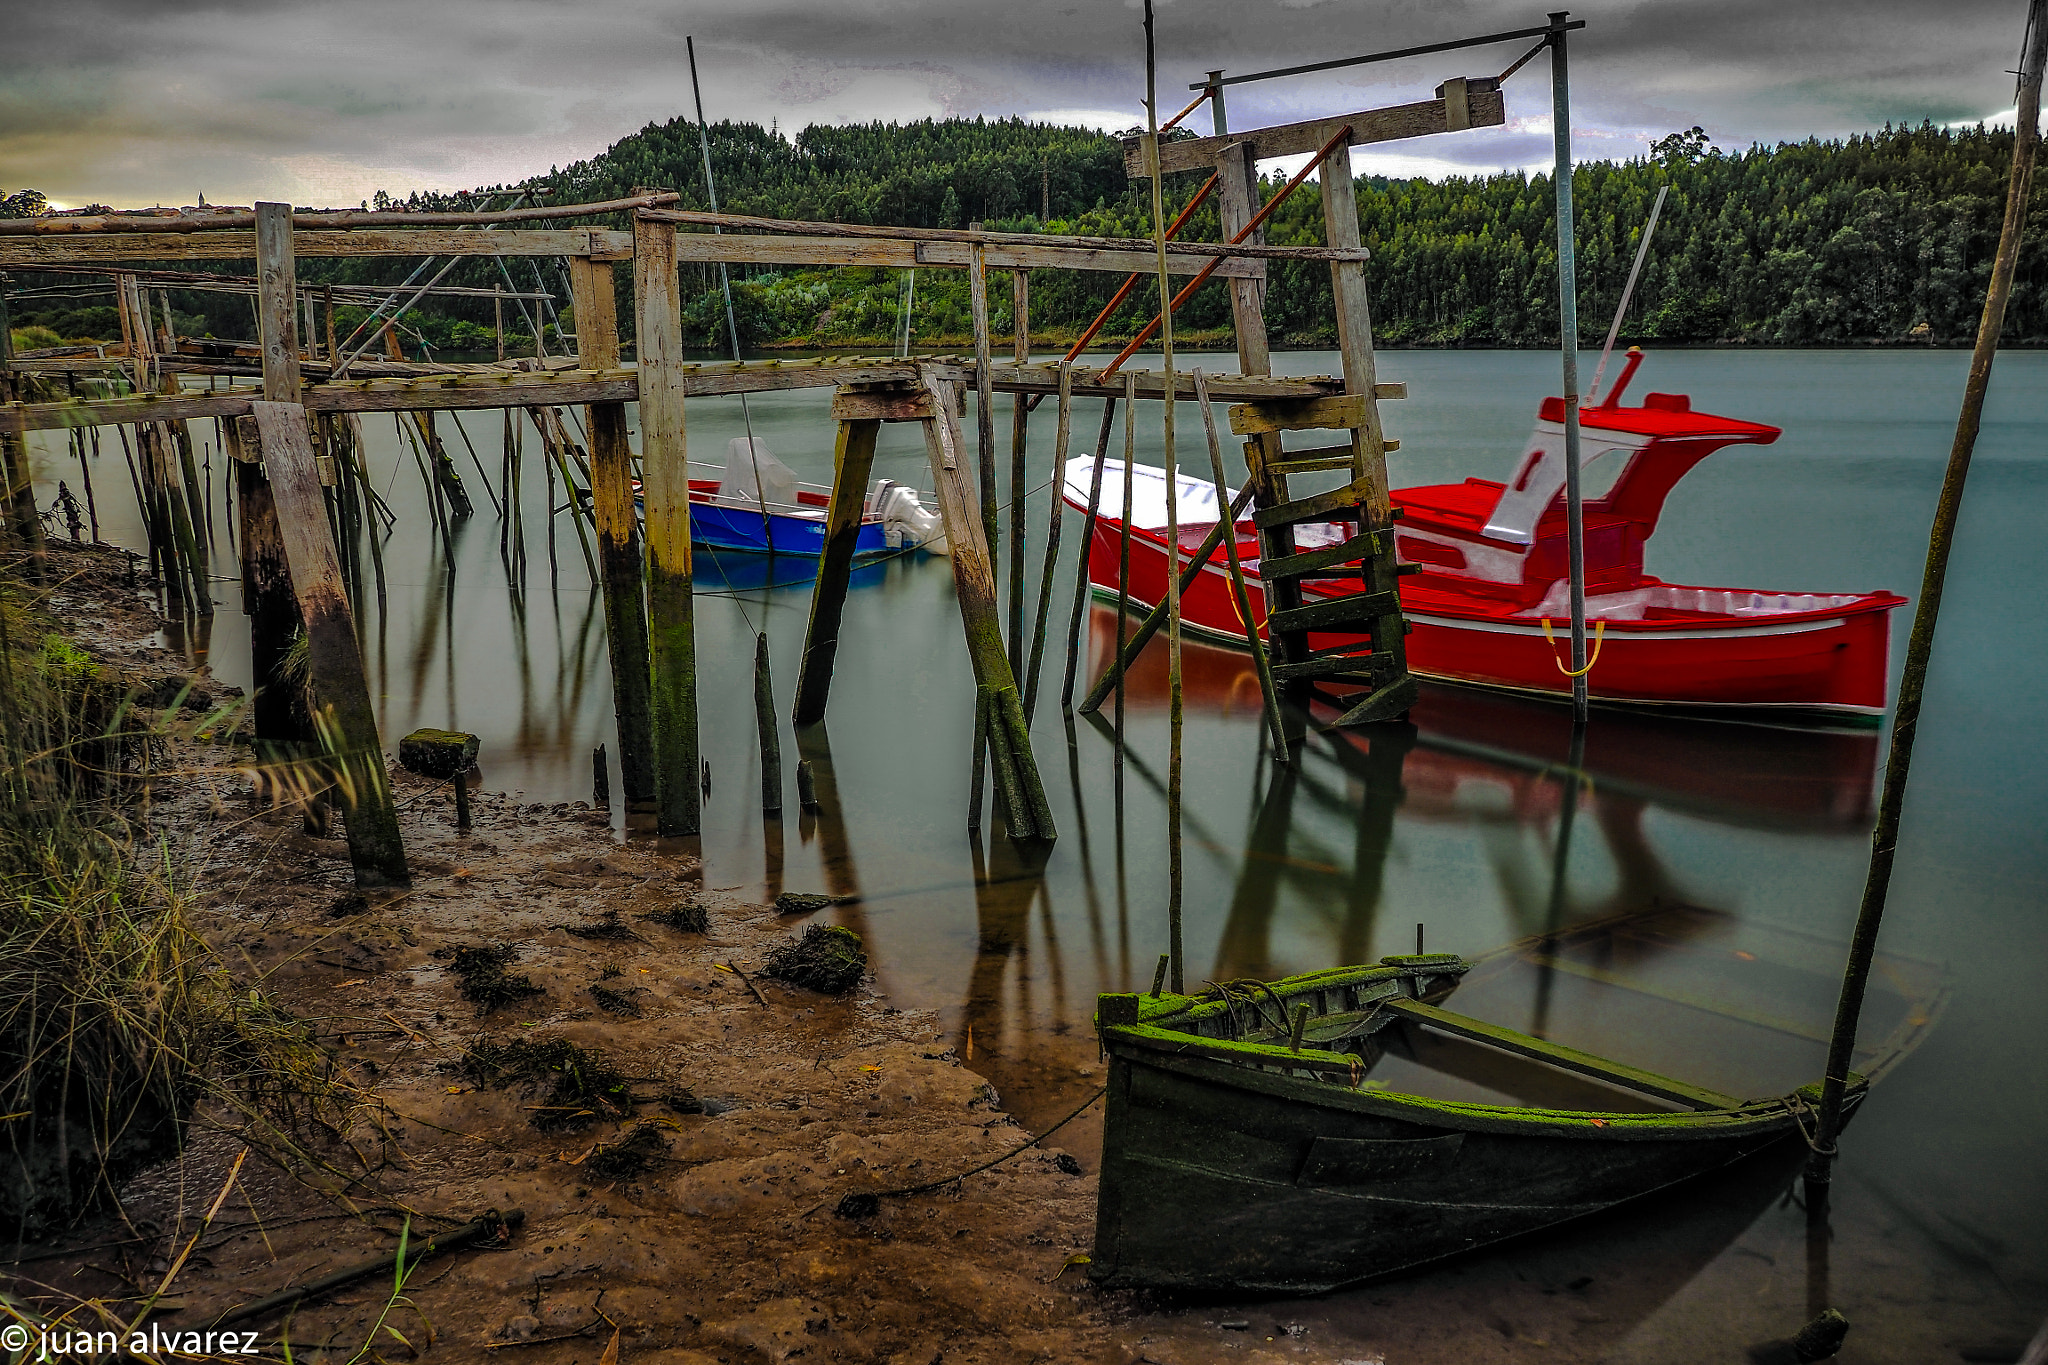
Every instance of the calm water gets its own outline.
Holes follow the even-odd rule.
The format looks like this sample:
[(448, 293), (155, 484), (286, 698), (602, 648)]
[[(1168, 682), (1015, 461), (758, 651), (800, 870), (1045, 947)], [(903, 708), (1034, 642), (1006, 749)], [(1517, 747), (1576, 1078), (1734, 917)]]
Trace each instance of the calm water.
[[(1276, 770), (1261, 749), (1257, 686), (1240, 655), (1187, 646), (1186, 929), (1189, 981), (1294, 973), (1411, 949), (1421, 923), (1430, 949), (1477, 953), (1557, 923), (1677, 902), (1719, 911), (1734, 936), (1784, 927), (1845, 940), (1862, 878), (1880, 738), (1596, 714), (1569, 840), (1562, 840), (1568, 731), (1557, 708), (1426, 687), (1413, 747), (1315, 740), (1297, 770)], [(946, 561), (914, 555), (858, 572), (850, 595), (827, 724), (782, 746), (818, 763), (825, 814), (763, 827), (751, 706), (752, 633), (769, 632), (785, 718), (811, 597), (803, 563), (731, 557), (700, 560), (698, 622), (705, 751), (716, 781), (703, 836), (708, 886), (756, 897), (781, 888), (860, 893), (839, 916), (862, 930), (892, 1004), (928, 1009), (1029, 1122), (1052, 1122), (1100, 1084), (1089, 1020), (1096, 992), (1144, 988), (1166, 940), (1164, 647), (1133, 678), (1121, 815), (1104, 728), (1059, 715), (1057, 657), (1050, 661), (1033, 739), (1063, 838), (1045, 854), (971, 840), (963, 827), (974, 695)], [(1859, 1325), (1845, 1359), (1955, 1359), (2026, 1339), (2048, 1309), (2048, 1194), (2040, 1135), (2048, 1124), (2048, 848), (2038, 831), (2048, 811), (2048, 630), (2039, 590), (2048, 577), (2048, 354), (2001, 357), (1956, 548), (1884, 941), (1888, 951), (1948, 961), (1958, 992), (1927, 1044), (1879, 1089), (1847, 1137), (1835, 1211), (1834, 1297)], [(1652, 356), (1634, 388), (1689, 393), (1698, 408), (1783, 426), (1779, 444), (1718, 454), (1678, 487), (1649, 550), (1648, 570), (1673, 581), (1773, 589), (1914, 592), (1967, 359), (1958, 353), (1692, 351)], [(419, 477), (386, 416), (364, 419), (378, 484), (402, 518), (387, 547), (388, 609), (365, 603), (364, 629), (387, 741), (423, 723), (480, 733), (486, 784), (545, 801), (589, 799), (591, 748), (616, 748), (602, 622), (573, 529), (560, 518), (550, 574), (537, 440), (527, 433), (528, 577), (514, 600), (488, 500), (452, 426), (443, 430), (481, 512), (455, 539), (453, 571), (429, 536)], [(1288, 1311), (1338, 1340), (1370, 1345), (1372, 1330), (1474, 1282), (1529, 1280), (1528, 1268), (1576, 1247), (1591, 1272), (1635, 1286), (1583, 1330), (1577, 1354), (1625, 1359), (1729, 1359), (1798, 1325), (1807, 1261), (1775, 1175), (1731, 1194), (1654, 1203), (1557, 1240)], [(1506, 475), (1558, 365), (1542, 352), (1384, 354), (1381, 378), (1407, 381), (1411, 399), (1387, 407), (1397, 485)], [(832, 437), (827, 390), (754, 396), (752, 426), (801, 477), (829, 480)], [(1571, 1042), (1649, 1064), (1687, 1041), (1687, 1020), (1648, 1026), (1567, 993), (1549, 1006), (1572, 1018)], [(106, 538), (140, 544), (117, 443), (94, 466)], [(691, 403), (692, 452), (714, 461), (744, 428), (738, 400)], [(226, 580), (210, 658), (220, 677), (246, 684), (246, 636)], [(915, 427), (884, 427), (875, 474), (928, 484)], [(1777, 1086), (1785, 1058), (1716, 1056), (1705, 1084)], [(497, 484), (499, 417), (472, 413), (465, 426)], [(1788, 992), (1787, 1008), (1825, 1018), (1834, 988), (1818, 976)], [(1052, 407), (1032, 420), (1033, 486), (1049, 477)], [(1080, 536), (1070, 521), (1052, 617), (1064, 622)], [(39, 495), (77, 469), (46, 439), (39, 449)], [(1114, 634), (1111, 615), (1091, 609), (1086, 679)], [(1100, 1125), (1093, 1112), (1057, 1139), (1091, 1160)], [(1160, 459), (1159, 412), (1140, 412), (1139, 459)], [(1076, 403), (1074, 451), (1093, 439), (1101, 405)], [(1182, 406), (1182, 458), (1202, 460), (1197, 412)], [(1034, 593), (1047, 492), (1029, 499)], [(1328, 373), (1333, 354), (1282, 355), (1285, 372)], [(1507, 997), (1485, 1007), (1508, 1024), (1532, 1023)], [(998, 399), (998, 446), (1007, 451), (1007, 400)], [(1909, 618), (1895, 619), (1894, 677)]]

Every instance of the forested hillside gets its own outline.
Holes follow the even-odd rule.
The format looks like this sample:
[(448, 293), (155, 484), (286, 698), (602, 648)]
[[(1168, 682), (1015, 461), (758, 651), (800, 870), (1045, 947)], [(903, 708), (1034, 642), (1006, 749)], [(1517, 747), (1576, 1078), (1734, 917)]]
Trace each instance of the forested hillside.
[[(1637, 159), (1576, 169), (1582, 331), (1596, 340), (1611, 318), (1640, 227), (1660, 184), (1672, 186), (1646, 275), (1623, 333), (1629, 339), (1756, 344), (1959, 343), (1971, 334), (1995, 243), (2012, 140), (2010, 132), (1925, 126), (1729, 153), (1714, 149), (1698, 130), (1672, 135)], [(767, 216), (953, 228), (977, 221), (1001, 230), (1144, 236), (1151, 226), (1142, 183), (1126, 180), (1117, 141), (1092, 130), (1001, 120), (926, 121), (904, 125), (812, 126), (791, 137), (760, 125), (721, 123), (709, 130), (722, 208)], [(1441, 181), (1361, 178), (1357, 189), (1379, 338), (1390, 344), (1489, 346), (1555, 344), (1554, 196), (1547, 177), (1507, 173)], [(898, 333), (908, 280), (891, 270), (778, 271), (735, 270), (736, 309), (746, 345), (889, 346)], [(546, 202), (610, 199), (643, 185), (677, 189), (688, 207), (705, 206), (697, 125), (680, 120), (650, 125), (599, 155), (526, 184), (405, 199), (408, 207), (507, 206), (521, 190)], [(1333, 342), (1326, 269), (1289, 263), (1272, 270), (1267, 313), (1275, 345), (1322, 346)], [(1076, 335), (1121, 282), (1117, 277), (1039, 271), (1032, 279), (1033, 330), (1048, 342)], [(914, 349), (959, 347), (969, 331), (964, 271), (918, 271), (911, 322)], [(2036, 206), (2006, 329), (2012, 340), (2048, 338), (2048, 216)], [(491, 344), (489, 303), (441, 306), (417, 319), (419, 336), (442, 348)], [(240, 337), (251, 331), (246, 300), (174, 292), (181, 327)], [(113, 334), (111, 308), (41, 306), (24, 298), (13, 307), (16, 327), (39, 323), (65, 336)], [(686, 266), (686, 307), (696, 342), (723, 346), (723, 316), (712, 271)], [(1227, 345), (1230, 314), (1219, 283), (1186, 304), (1178, 329), (1189, 339)], [(1268, 237), (1279, 244), (1321, 242), (1319, 196), (1308, 186), (1273, 216)], [(559, 270), (514, 261), (508, 277), (486, 258), (460, 267), (449, 282), (566, 288)], [(395, 281), (406, 267), (388, 262), (303, 263), (307, 276)], [(1151, 286), (1136, 289), (1104, 334), (1127, 338), (1157, 307)], [(1169, 212), (1195, 191), (1202, 177), (1190, 173), (1168, 184)], [(1216, 241), (1215, 211), (1205, 205), (1188, 235)], [(998, 327), (1007, 329), (1008, 288), (991, 289)]]

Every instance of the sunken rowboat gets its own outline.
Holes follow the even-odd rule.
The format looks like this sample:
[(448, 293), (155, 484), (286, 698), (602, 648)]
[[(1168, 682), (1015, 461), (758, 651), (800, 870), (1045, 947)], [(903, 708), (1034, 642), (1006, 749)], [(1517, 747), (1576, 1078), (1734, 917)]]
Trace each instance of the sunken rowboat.
[[(1377, 1277), (1580, 1218), (1699, 1176), (1812, 1130), (1818, 1082), (1753, 1099), (1685, 1082), (1556, 1042), (1588, 1000), (1570, 988), (1634, 990), (1692, 1020), (1677, 1047), (1754, 1030), (1819, 1054), (1825, 1042), (1824, 1008), (1785, 1012), (1712, 1002), (1654, 970), (1624, 981), (1617, 959), (1665, 965), (1661, 953), (1741, 965), (1764, 999), (1825, 958), (1804, 942), (1805, 963), (1770, 963), (1665, 925), (1619, 940), (1581, 933), (1544, 937), (1481, 964), (1477, 974), (1542, 971), (1534, 998), (1558, 1025), (1549, 1039), (1441, 1007), (1476, 965), (1452, 954), (1408, 956), (1279, 981), (1222, 983), (1194, 996), (1101, 995), (1096, 1025), (1111, 1062), (1092, 1276), (1106, 1286), (1314, 1293)], [(1892, 1002), (1889, 1036), (1857, 1057), (1847, 1102), (1853, 1112), (1877, 1077), (1910, 1051), (1939, 1010), (1939, 971), (1910, 963), (1889, 965), (1879, 979), (1915, 983), (1914, 999)], [(1495, 1002), (1532, 998), (1520, 987), (1492, 993)]]

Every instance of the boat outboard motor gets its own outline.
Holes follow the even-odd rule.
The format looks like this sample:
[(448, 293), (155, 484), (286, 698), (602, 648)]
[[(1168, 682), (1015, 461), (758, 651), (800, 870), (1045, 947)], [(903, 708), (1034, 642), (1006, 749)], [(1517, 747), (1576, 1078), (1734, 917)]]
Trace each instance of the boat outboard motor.
[(893, 549), (907, 545), (938, 554), (949, 553), (940, 517), (923, 505), (915, 489), (887, 479), (878, 479), (870, 492), (865, 507), (866, 515), (881, 518), (885, 545)]

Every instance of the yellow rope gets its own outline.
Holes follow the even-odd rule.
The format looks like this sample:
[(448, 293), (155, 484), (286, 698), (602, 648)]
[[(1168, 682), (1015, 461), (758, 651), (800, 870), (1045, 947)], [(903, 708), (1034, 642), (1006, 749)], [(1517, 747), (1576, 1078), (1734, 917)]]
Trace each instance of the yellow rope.
[(1577, 670), (1568, 669), (1565, 664), (1556, 660), (1554, 650), (1555, 640), (1552, 630), (1550, 617), (1540, 618), (1547, 645), (1551, 647), (1553, 660), (1561, 672), (1567, 677), (1578, 677), (1588, 674), (1597, 662), (1604, 637), (1605, 618), (1596, 621), (1595, 626), (1593, 649), (1585, 666)]

